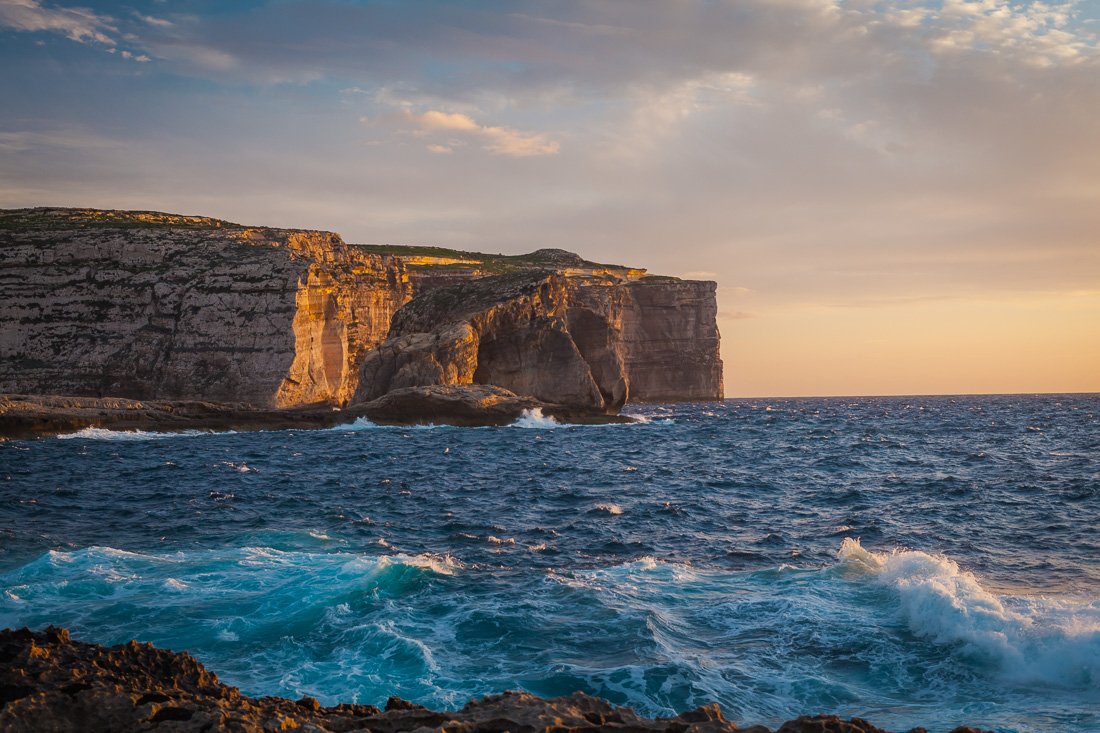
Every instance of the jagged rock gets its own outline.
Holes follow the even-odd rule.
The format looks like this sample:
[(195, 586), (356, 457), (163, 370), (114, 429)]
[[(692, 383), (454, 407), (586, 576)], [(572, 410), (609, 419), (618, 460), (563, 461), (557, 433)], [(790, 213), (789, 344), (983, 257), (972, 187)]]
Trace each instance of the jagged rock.
[[(580, 693), (548, 700), (520, 692), (508, 692), (471, 701), (458, 711), (440, 712), (391, 696), (383, 711), (372, 705), (344, 704), (328, 707), (307, 696), (296, 701), (275, 697), (251, 698), (226, 685), (188, 654), (170, 652), (134, 642), (109, 648), (72, 640), (67, 630), (51, 627), (40, 633), (25, 629), (0, 631), (0, 733), (35, 731), (59, 733), (108, 733), (150, 730), (189, 732), (228, 730), (249, 733), (293, 729), (319, 733), (429, 731), (445, 731), (461, 733), (618, 731), (622, 733), (721, 733), (725, 732), (770, 733), (764, 725), (741, 728), (726, 720), (718, 706), (712, 703), (671, 718), (648, 719), (601, 699)], [(834, 716), (815, 716), (786, 722), (776, 733), (886, 733), (858, 717), (845, 721)], [(984, 733), (970, 728), (958, 728), (951, 733)]]

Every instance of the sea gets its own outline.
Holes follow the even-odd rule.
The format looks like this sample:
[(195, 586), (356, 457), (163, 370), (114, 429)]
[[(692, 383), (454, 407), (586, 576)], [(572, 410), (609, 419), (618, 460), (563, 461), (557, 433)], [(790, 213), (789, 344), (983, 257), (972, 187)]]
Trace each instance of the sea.
[(472, 698), (516, 688), (547, 697), (585, 691), (650, 716), (667, 716), (715, 701), (738, 724), (776, 724), (803, 713), (858, 715), (895, 731), (921, 725), (936, 733), (964, 723), (1001, 732), (1100, 731), (1100, 395), (762, 399), (631, 407), (641, 423), (603, 426), (563, 426), (533, 411), (508, 427), (381, 427), (362, 420), (332, 430), (164, 434), (86, 429), (68, 436), (0, 443), (0, 627), (68, 626), (75, 638), (110, 645), (136, 639), (192, 655), (246, 694), (379, 704), (393, 694), (435, 708), (458, 709)]

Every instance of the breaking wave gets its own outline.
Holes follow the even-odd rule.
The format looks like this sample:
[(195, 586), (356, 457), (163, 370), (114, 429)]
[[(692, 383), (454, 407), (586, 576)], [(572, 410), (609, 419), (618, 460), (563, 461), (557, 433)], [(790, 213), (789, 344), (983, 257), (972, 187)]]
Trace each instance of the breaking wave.
[(1021, 684), (1036, 683), (1084, 689), (1100, 689), (1100, 600), (1076, 601), (1023, 596), (1000, 596), (984, 588), (975, 574), (961, 569), (952, 558), (915, 551), (872, 552), (863, 548), (858, 540), (845, 538), (838, 553), (840, 571), (863, 576), (894, 591), (899, 616), (911, 632), (938, 645), (950, 647), (979, 664), (991, 665), (1003, 676)]
[(144, 441), (169, 439), (173, 438), (236, 434), (236, 431), (223, 431), (215, 432), (211, 431), (189, 430), (174, 432), (162, 432), (135, 430), (131, 431), (110, 429), (94, 427), (87, 427), (72, 433), (57, 435), (57, 439), (65, 440), (72, 439), (115, 441)]

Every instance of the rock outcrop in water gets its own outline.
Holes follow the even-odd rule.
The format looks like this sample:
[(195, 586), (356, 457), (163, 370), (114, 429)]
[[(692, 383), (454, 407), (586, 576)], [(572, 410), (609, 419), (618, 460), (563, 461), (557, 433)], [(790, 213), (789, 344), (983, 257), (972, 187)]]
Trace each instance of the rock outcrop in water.
[[(725, 719), (717, 705), (707, 705), (672, 718), (644, 719), (629, 710), (581, 693), (548, 700), (523, 693), (509, 692), (472, 701), (459, 711), (436, 712), (392, 696), (383, 710), (371, 705), (347, 704), (325, 707), (308, 696), (296, 701), (275, 697), (251, 698), (226, 685), (188, 654), (174, 653), (134, 642), (109, 648), (72, 640), (67, 630), (50, 627), (43, 632), (0, 630), (0, 732), (50, 731), (54, 733), (109, 733), (147, 730), (264, 732), (297, 729), (312, 731), (394, 733), (401, 731), (443, 731), (463, 733), (620, 731), (625, 732), (714, 733), (739, 730), (745, 733), (770, 733), (764, 725), (740, 728)], [(834, 716), (799, 717), (782, 725), (776, 733), (888, 733), (859, 718), (846, 721)], [(982, 733), (973, 728), (958, 728), (952, 733)]]
[(0, 210), (0, 393), (234, 402), (265, 409), (318, 404), (342, 406), (379, 397), (401, 386), (492, 384), (541, 401), (615, 413), (627, 401), (717, 400), (723, 395), (714, 283), (647, 277), (644, 270), (588, 262), (564, 250), (543, 249), (524, 256), (484, 255), (431, 248), (356, 246), (329, 232), (244, 227), (215, 219), (155, 213), (64, 209)]

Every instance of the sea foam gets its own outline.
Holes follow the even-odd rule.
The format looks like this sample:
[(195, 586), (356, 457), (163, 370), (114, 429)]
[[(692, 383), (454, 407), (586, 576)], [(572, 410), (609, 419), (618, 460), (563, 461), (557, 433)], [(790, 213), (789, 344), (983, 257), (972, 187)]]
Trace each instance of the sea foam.
[(235, 434), (235, 431), (210, 432), (211, 431), (189, 430), (177, 432), (162, 432), (135, 430), (129, 431), (93, 427), (87, 427), (75, 432), (55, 436), (62, 440), (73, 439), (115, 441), (139, 441), (158, 440), (174, 438)]
[(510, 427), (533, 429), (553, 429), (567, 426), (548, 416), (544, 415), (541, 408), (533, 408), (524, 410), (520, 417)]
[(1019, 683), (1037, 683), (1076, 688), (1100, 688), (1100, 601), (1080, 602), (1021, 596), (1000, 596), (984, 588), (976, 575), (963, 569), (950, 557), (918, 551), (870, 552), (857, 540), (845, 538), (838, 553), (841, 570), (865, 575), (896, 592), (900, 617), (912, 632), (937, 644), (958, 648), (964, 655), (997, 668), (1002, 676)]

